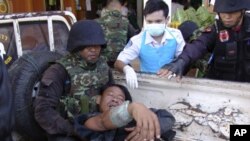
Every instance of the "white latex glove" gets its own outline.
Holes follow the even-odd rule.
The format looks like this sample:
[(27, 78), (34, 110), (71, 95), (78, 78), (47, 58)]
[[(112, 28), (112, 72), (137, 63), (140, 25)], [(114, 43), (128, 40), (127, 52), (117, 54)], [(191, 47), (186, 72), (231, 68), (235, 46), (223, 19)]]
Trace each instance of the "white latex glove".
[(135, 89), (133, 88), (138, 88), (137, 76), (133, 68), (127, 65), (123, 68), (123, 72), (125, 73), (126, 79), (127, 84), (129, 87)]
[(3, 60), (3, 55), (6, 54), (4, 47), (4, 46), (0, 41), (0, 58), (1, 56)]

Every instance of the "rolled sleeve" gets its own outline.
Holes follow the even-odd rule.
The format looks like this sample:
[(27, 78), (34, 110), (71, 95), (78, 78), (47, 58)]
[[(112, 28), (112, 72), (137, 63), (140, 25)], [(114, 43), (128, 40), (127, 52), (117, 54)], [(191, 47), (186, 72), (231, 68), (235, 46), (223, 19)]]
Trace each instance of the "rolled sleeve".
[(39, 93), (34, 102), (35, 118), (36, 120), (43, 129), (49, 134), (66, 134), (70, 135), (73, 131), (73, 127), (71, 123), (66, 119), (64, 119), (56, 109), (58, 106), (59, 100), (61, 96), (63, 93), (64, 88), (64, 84), (67, 79), (67, 73), (65, 69), (61, 66), (58, 64), (54, 64), (56, 65), (53, 65), (45, 71), (44, 75), (41, 81), (41, 85)]

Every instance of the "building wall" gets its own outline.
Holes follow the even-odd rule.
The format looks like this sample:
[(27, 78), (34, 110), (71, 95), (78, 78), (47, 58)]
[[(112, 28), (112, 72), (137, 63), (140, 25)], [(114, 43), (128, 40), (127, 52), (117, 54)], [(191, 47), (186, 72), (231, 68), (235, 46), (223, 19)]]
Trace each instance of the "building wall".
[(13, 13), (28, 12), (33, 12), (44, 11), (46, 10), (45, 5), (45, 1), (43, 0), (10, 0), (12, 4)]
[[(46, 11), (46, 0), (8, 0), (11, 6), (11, 13), (32, 12), (35, 12)], [(60, 2), (60, 8), (57, 10), (69, 10), (73, 13), (74, 13), (78, 20), (83, 19), (85, 19), (85, 0), (79, 0), (79, 4), (81, 7), (81, 9), (77, 9), (76, 0), (59, 0)]]

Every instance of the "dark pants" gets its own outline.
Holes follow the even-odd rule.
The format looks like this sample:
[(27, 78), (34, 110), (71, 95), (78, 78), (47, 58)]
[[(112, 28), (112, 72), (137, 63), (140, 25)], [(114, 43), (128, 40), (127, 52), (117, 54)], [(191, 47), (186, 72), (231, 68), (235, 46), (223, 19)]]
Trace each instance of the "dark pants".
[(13, 136), (9, 135), (0, 139), (2, 140), (0, 141), (13, 141), (12, 138), (12, 137)]
[(1, 57), (0, 58), (0, 140), (3, 141), (11, 141), (11, 132), (13, 128), (14, 124), (14, 119), (13, 100), (13, 95), (11, 91), (11, 88), (9, 80), (8, 75), (7, 69)]

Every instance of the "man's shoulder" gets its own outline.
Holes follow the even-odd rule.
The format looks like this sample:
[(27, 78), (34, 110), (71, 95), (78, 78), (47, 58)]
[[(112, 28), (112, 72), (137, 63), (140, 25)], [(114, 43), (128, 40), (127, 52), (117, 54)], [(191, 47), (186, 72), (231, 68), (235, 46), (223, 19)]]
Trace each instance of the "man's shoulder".
[(168, 27), (166, 27), (167, 30), (172, 33), (177, 34), (181, 34), (181, 31), (179, 29)]

